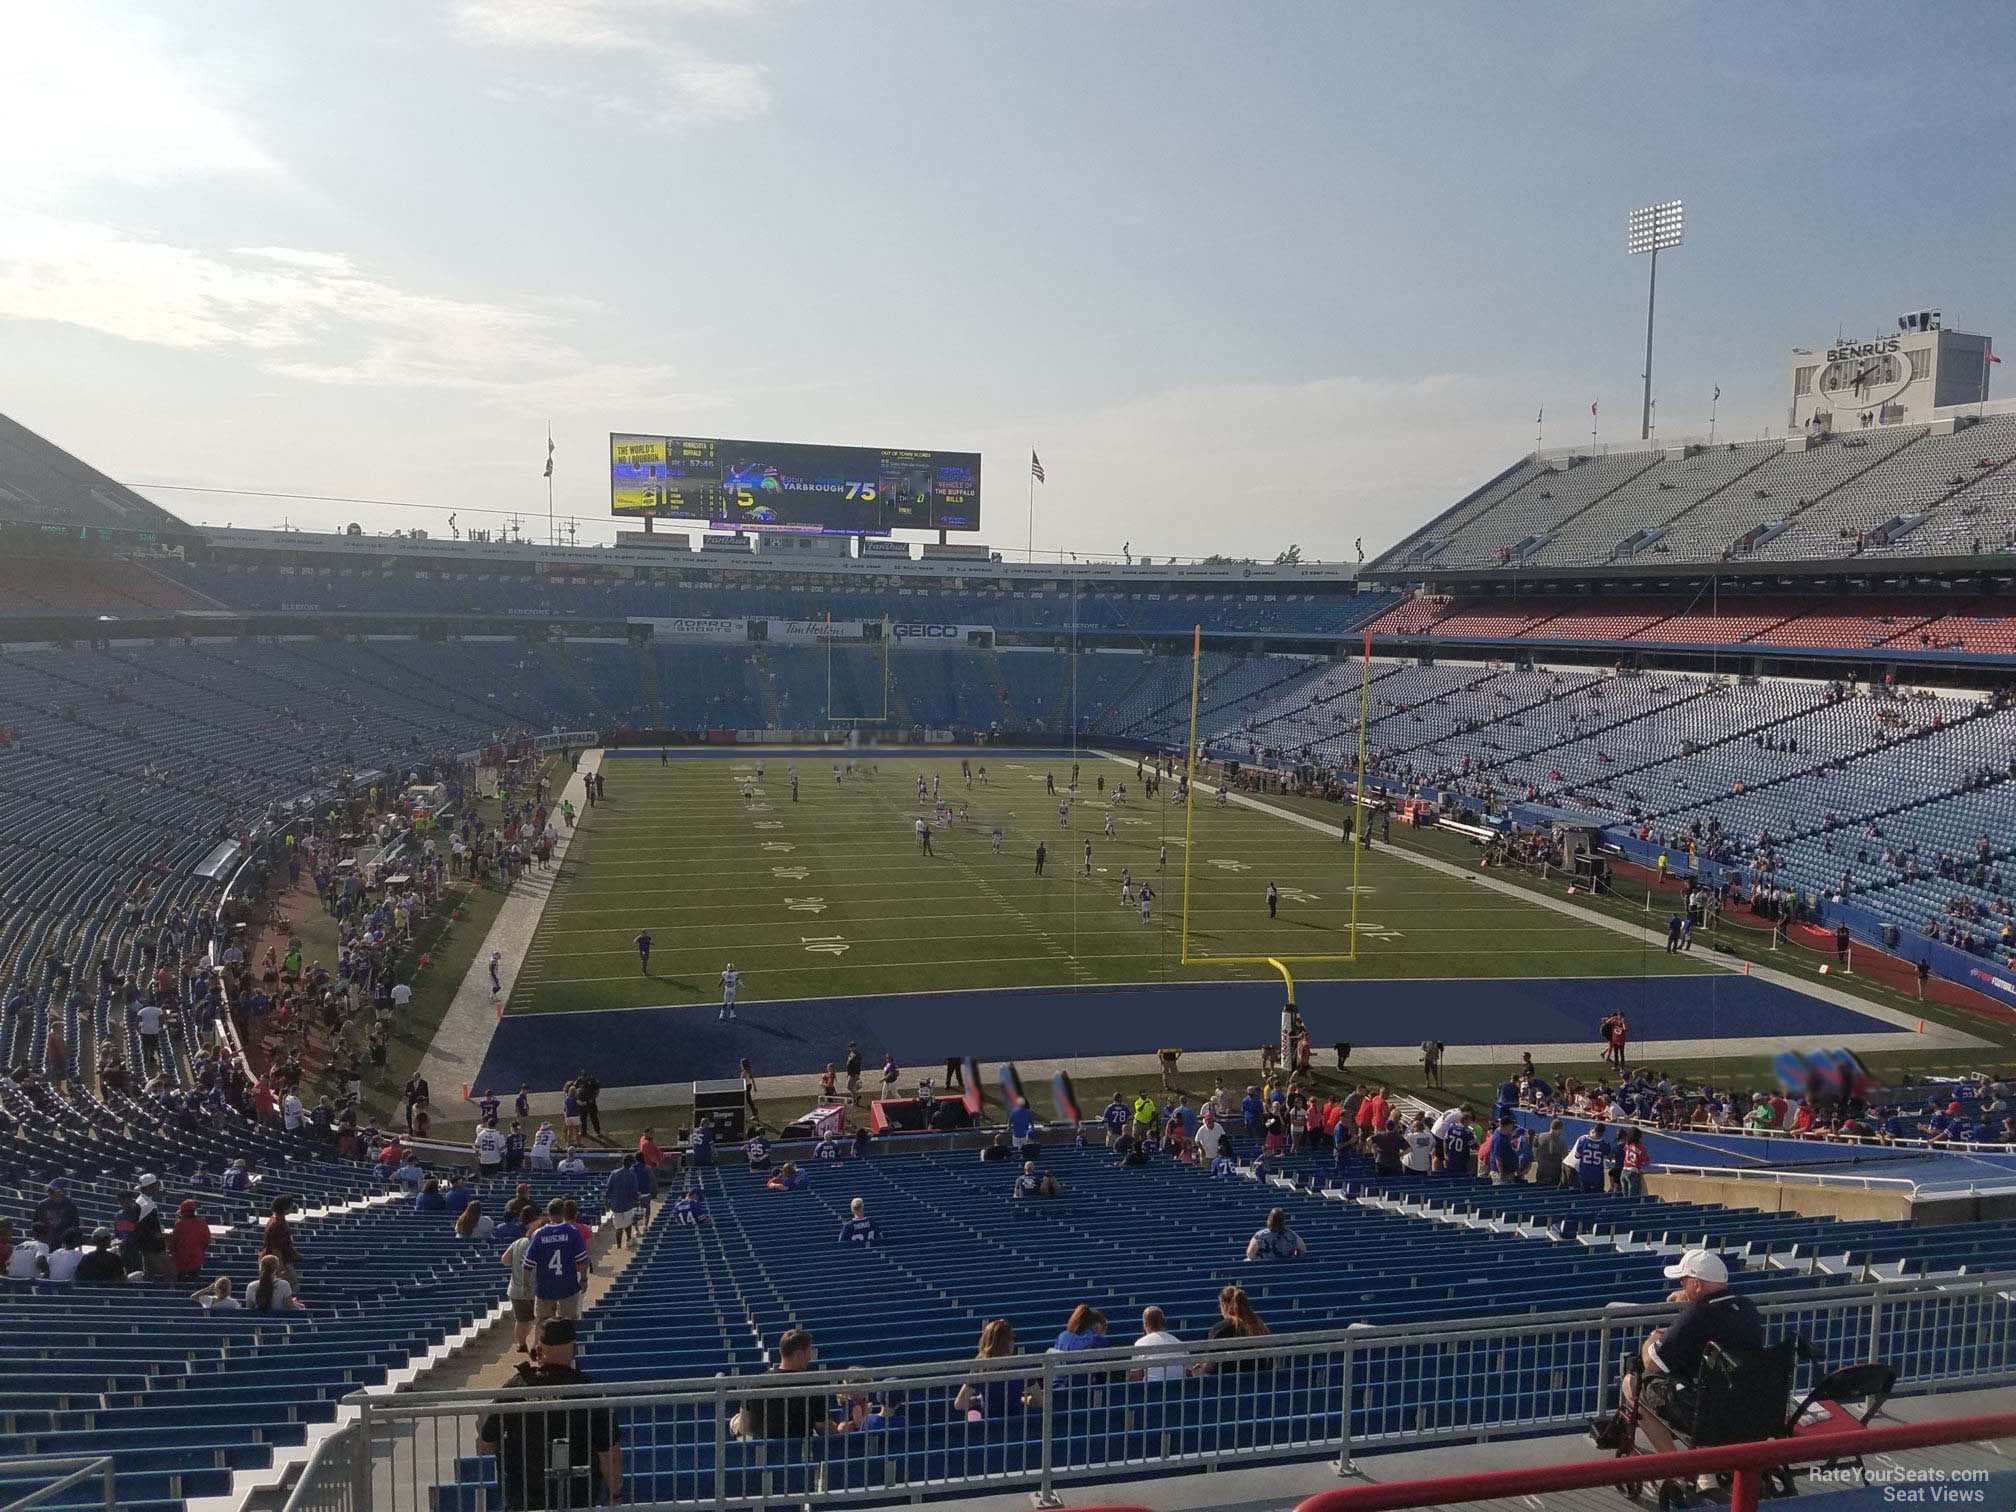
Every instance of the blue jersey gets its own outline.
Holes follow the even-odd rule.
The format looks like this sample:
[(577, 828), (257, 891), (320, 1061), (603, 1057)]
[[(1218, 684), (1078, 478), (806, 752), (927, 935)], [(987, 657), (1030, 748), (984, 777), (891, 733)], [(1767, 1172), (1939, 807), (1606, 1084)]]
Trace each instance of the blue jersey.
[(693, 1196), (683, 1197), (672, 1206), (673, 1219), (675, 1223), (690, 1226), (706, 1219), (707, 1210), (704, 1198)]
[(1459, 1122), (1450, 1127), (1443, 1136), (1443, 1154), (1446, 1167), (1453, 1172), (1470, 1172), (1476, 1149), (1474, 1131), (1466, 1124)]
[(637, 1199), (637, 1189), (632, 1167), (618, 1167), (611, 1173), (605, 1186), (605, 1204), (612, 1212), (625, 1212), (635, 1207)]
[(1010, 1113), (1009, 1120), (1011, 1132), (1018, 1142), (1025, 1141), (1029, 1138), (1033, 1131), (1035, 1121), (1033, 1112), (1025, 1105), (1016, 1108)]
[(1285, 1229), (1278, 1233), (1270, 1229), (1264, 1228), (1255, 1233), (1256, 1253), (1259, 1258), (1273, 1260), (1286, 1260), (1295, 1258), (1299, 1241), (1293, 1230)]
[(1123, 1104), (1116, 1100), (1108, 1104), (1101, 1116), (1108, 1129), (1118, 1133), (1129, 1121), (1129, 1115)]
[(562, 1301), (576, 1296), (581, 1288), (579, 1265), (587, 1256), (587, 1245), (574, 1225), (560, 1220), (544, 1224), (527, 1242), (524, 1259), (525, 1268), (531, 1272), (535, 1298)]
[(1592, 1133), (1578, 1137), (1571, 1151), (1571, 1158), (1577, 1169), (1582, 1185), (1585, 1189), (1600, 1190), (1603, 1184), (1604, 1171), (1608, 1160), (1609, 1150), (1607, 1144)]
[(848, 1218), (841, 1226), (838, 1235), (839, 1243), (871, 1244), (879, 1240), (879, 1230), (872, 1217)]

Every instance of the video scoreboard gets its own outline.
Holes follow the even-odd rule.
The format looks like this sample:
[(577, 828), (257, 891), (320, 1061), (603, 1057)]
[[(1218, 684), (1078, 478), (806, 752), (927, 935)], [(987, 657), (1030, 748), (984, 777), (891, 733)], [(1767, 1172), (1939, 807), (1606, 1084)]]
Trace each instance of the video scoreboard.
[(898, 529), (978, 531), (981, 457), (974, 453), (623, 434), (610, 435), (612, 513), (618, 516), (700, 521), (721, 529), (884, 535)]

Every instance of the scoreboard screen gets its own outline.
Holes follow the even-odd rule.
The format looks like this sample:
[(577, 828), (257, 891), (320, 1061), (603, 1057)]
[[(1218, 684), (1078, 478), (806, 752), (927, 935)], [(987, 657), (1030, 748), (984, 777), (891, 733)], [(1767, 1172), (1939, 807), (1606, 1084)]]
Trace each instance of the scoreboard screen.
[(883, 536), (897, 529), (978, 531), (981, 459), (980, 454), (625, 434), (610, 437), (612, 513), (618, 516), (702, 521), (717, 528)]

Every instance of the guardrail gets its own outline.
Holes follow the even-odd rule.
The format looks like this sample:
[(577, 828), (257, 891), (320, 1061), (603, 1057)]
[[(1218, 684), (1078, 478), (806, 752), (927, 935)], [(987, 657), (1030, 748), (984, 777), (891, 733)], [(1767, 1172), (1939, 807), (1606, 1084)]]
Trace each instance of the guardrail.
[[(2016, 1434), (2016, 1412), (1871, 1428), (1852, 1435), (1822, 1435), (1531, 1468), (1487, 1472), (1331, 1490), (1303, 1500), (1294, 1512), (1379, 1512), (1523, 1496), (1631, 1482), (1690, 1481), (1697, 1475), (1732, 1471), (1729, 1512), (1757, 1512), (1762, 1471), (1815, 1461), (1882, 1456), (1892, 1451), (2005, 1438)], [(1976, 1498), (1957, 1489), (1950, 1496), (1932, 1498), (1964, 1503)], [(1883, 1501), (1921, 1500), (1920, 1496), (1891, 1496), (1886, 1487)], [(1870, 1479), (1885, 1476), (1881, 1468)]]
[[(519, 1505), (511, 1483), (527, 1444), (578, 1444), (562, 1484), (543, 1488), (547, 1506), (587, 1506), (596, 1478), (621, 1473), (624, 1501), (674, 1507), (827, 1505), (1024, 1488), (1052, 1506), (1061, 1483), (1270, 1460), (1333, 1459), (1344, 1472), (1356, 1451), (1578, 1428), (1613, 1403), (1621, 1362), (1677, 1310), (1661, 1303), (1495, 1318), (1487, 1322), (1363, 1326), (1231, 1340), (849, 1371), (714, 1377), (515, 1393), (417, 1393), (348, 1399), (360, 1415), (349, 1500), (303, 1503), (308, 1512), (476, 1512), (501, 1503)], [(1836, 1364), (1877, 1357), (1897, 1370), (1902, 1391), (1935, 1391), (2016, 1381), (2016, 1273), (1987, 1277), (1899, 1281), (1759, 1297), (1769, 1332), (1804, 1334), (1820, 1359)], [(588, 1336), (581, 1363), (589, 1375), (619, 1352), (621, 1329)], [(1267, 1271), (1256, 1269), (1248, 1286), (1263, 1317), (1269, 1310)], [(1378, 1276), (1363, 1283), (1371, 1294), (1404, 1292), (1406, 1277)], [(590, 1453), (614, 1446), (621, 1463)]]
[[(107, 1512), (115, 1512), (117, 1505), (114, 1459), (110, 1456), (50, 1457), (0, 1457), (0, 1477), (48, 1474), (54, 1477), (48, 1485), (0, 1505), (0, 1512), (22, 1512), (40, 1506), (73, 1487), (95, 1478), (102, 1480), (103, 1505)], [(65, 1508), (74, 1508), (75, 1503), (67, 1503)]]

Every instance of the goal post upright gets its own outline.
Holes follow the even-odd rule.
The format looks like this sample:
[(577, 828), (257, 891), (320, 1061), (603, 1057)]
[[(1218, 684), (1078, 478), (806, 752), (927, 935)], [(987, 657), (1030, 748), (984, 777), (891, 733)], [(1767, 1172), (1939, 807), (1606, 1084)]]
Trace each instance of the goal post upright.
[[(1369, 814), (1364, 805), (1371, 650), (1371, 635), (1369, 627), (1365, 631), (1361, 664), (1360, 715), (1357, 746), (1357, 769), (1353, 800), (1353, 817), (1357, 825), (1369, 825)], [(1352, 857), (1348, 935), (1348, 955), (1354, 962), (1357, 956), (1358, 942), (1361, 867), (1368, 832), (1356, 836), (1352, 847)]]
[(1190, 693), (1190, 712), (1185, 758), (1185, 815), (1183, 852), (1183, 896), (1179, 950), (1179, 962), (1190, 963), (1189, 935), (1196, 763), (1201, 657), (1201, 623), (1193, 625), (1192, 675)]

